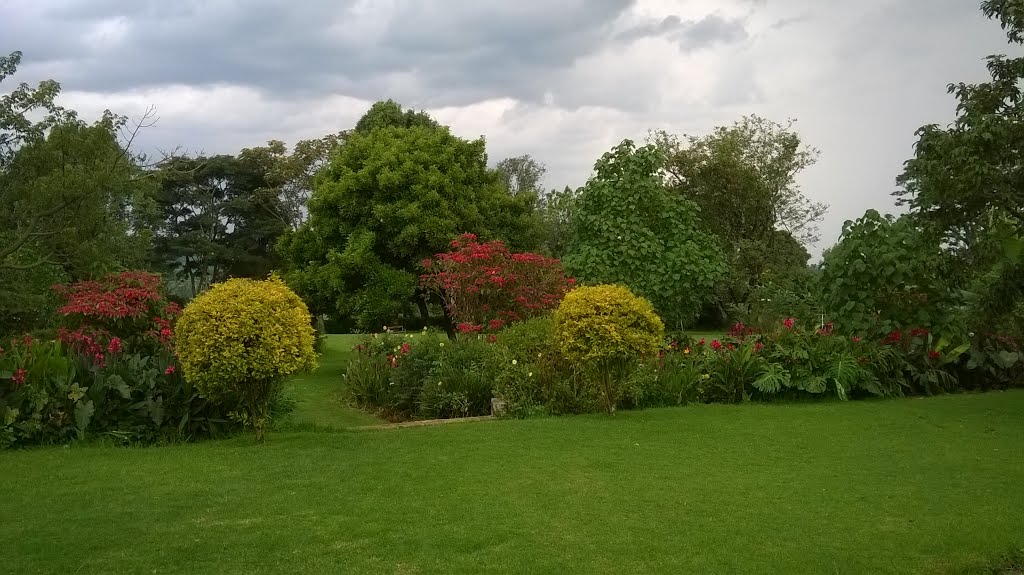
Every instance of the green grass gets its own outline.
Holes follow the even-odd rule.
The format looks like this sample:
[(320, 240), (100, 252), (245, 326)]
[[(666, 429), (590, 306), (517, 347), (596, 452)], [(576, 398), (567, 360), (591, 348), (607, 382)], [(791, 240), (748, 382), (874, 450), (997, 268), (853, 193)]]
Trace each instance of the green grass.
[(295, 411), (289, 415), (284, 427), (293, 424), (300, 426), (312, 425), (326, 427), (341, 428), (380, 424), (383, 420), (348, 405), (343, 394), (344, 384), (342, 375), (345, 370), (345, 364), (354, 353), (352, 349), (356, 344), (360, 335), (327, 335), (320, 361), (320, 366), (316, 373), (297, 377), (290, 381), (286, 390), (287, 394), (295, 400)]
[(94, 447), (50, 448), (0, 454), (0, 519), (4, 523), (0, 557), (3, 573), (643, 573), (938, 573), (1019, 547), (1024, 531), (1024, 391), (921, 399), (785, 405), (705, 406), (592, 416), (480, 422), (394, 430), (272, 433), (264, 446), (246, 436), (224, 441), (146, 449)]

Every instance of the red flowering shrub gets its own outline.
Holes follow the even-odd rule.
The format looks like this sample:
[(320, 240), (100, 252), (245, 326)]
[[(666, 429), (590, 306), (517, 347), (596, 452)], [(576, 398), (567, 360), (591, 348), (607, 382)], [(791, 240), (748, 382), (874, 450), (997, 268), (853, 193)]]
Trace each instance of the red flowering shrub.
[(420, 263), (427, 273), (421, 276), (422, 287), (440, 294), (450, 316), (461, 333), (480, 333), (486, 331), (498, 331), (508, 323), (541, 315), (555, 308), (568, 290), (575, 286), (575, 280), (566, 276), (558, 260), (532, 253), (513, 253), (500, 241), (479, 243), (475, 235), (467, 234), (451, 242), (452, 250)]
[(57, 311), (64, 317), (65, 326), (59, 330), (59, 338), (73, 349), (90, 357), (95, 365), (104, 365), (108, 354), (117, 354), (124, 350), (150, 353), (169, 350), (173, 339), (172, 323), (182, 311), (176, 303), (168, 302), (161, 288), (161, 281), (158, 275), (140, 271), (129, 271), (109, 275), (97, 281), (81, 281), (68, 285), (54, 285), (53, 289), (65, 302)]

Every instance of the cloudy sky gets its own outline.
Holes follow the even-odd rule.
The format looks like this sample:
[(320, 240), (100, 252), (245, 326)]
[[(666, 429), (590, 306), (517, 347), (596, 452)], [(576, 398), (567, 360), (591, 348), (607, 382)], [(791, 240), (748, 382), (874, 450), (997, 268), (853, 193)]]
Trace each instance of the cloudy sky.
[(1010, 51), (997, 25), (984, 19), (973, 0), (375, 0), (0, 0), (0, 52), (24, 51), (20, 81), (56, 78), (64, 87), (62, 103), (91, 117), (106, 108), (132, 117), (155, 105), (160, 121), (142, 135), (141, 147), (228, 154), (273, 138), (291, 142), (351, 127), (373, 100), (393, 98), (408, 107), (426, 109), (464, 138), (486, 136), (491, 161), (528, 152), (548, 166), (547, 186), (583, 185), (597, 157), (623, 138), (643, 139), (650, 128), (699, 134), (753, 112), (780, 122), (792, 117), (806, 142), (821, 150), (820, 162), (799, 178), (806, 194), (831, 206), (816, 253), (836, 240), (843, 222), (873, 208), (892, 211), (893, 180), (912, 151), (913, 130), (926, 123), (952, 120), (954, 101), (945, 92), (946, 83), (984, 79), (983, 56)]

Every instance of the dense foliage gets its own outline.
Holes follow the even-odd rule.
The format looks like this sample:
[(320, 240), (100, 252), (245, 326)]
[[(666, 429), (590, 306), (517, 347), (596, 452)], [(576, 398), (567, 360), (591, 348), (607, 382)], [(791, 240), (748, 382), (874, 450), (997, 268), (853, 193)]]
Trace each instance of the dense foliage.
[(511, 253), (501, 241), (479, 242), (474, 234), (465, 234), (460, 239), (451, 241), (451, 249), (421, 263), (426, 272), (421, 278), (421, 283), (425, 289), (440, 296), (448, 313), (460, 333), (480, 333), (486, 331), (498, 331), (507, 324), (543, 314), (558, 305), (564, 295), (575, 283), (574, 278), (567, 278), (558, 260), (531, 253)]
[(659, 175), (663, 162), (662, 153), (652, 145), (638, 148), (627, 139), (604, 155), (595, 165), (595, 174), (581, 191), (575, 209), (571, 242), (564, 260), (567, 270), (583, 283), (594, 284), (606, 283), (626, 285), (651, 301), (664, 320), (671, 324), (691, 324), (726, 273), (726, 260), (714, 235), (706, 231), (695, 203), (669, 192)]
[(123, 441), (150, 443), (161, 440), (192, 439), (214, 435), (231, 429), (224, 406), (201, 398), (193, 386), (182, 378), (174, 355), (172, 327), (179, 310), (175, 304), (167, 301), (158, 276), (143, 272), (124, 272), (99, 279), (54, 287), (63, 304), (59, 309), (62, 325), (58, 340), (38, 340), (28, 336), (11, 340), (6, 349), (0, 345), (0, 413), (3, 419), (0, 429), (0, 447), (62, 442), (89, 437), (105, 436)]
[(908, 329), (915, 326), (947, 332), (955, 327), (956, 314), (952, 304), (950, 288), (946, 282), (945, 259), (940, 247), (918, 228), (911, 217), (884, 216), (870, 209), (861, 219), (845, 223), (840, 242), (829, 251), (822, 265), (823, 303), (828, 317), (845, 333), (873, 337), (899, 329)]
[(270, 418), (270, 405), (280, 391), (285, 376), (315, 367), (316, 359), (313, 347), (315, 332), (310, 325), (308, 307), (279, 279), (272, 276), (269, 280), (232, 279), (214, 286), (191, 301), (184, 309), (176, 327), (177, 349), (186, 380), (193, 384), (204, 397), (232, 406), (244, 424), (254, 427), (258, 439), (262, 439), (264, 430)]
[(417, 269), (421, 261), (442, 251), (462, 233), (471, 232), (483, 238), (504, 238), (515, 248), (531, 247), (537, 232), (531, 215), (533, 200), (529, 193), (510, 196), (500, 185), (497, 174), (487, 168), (484, 140), (468, 141), (451, 134), (447, 128), (415, 122), (410, 126), (388, 125), (352, 134), (319, 176), (309, 204), (310, 220), (293, 234), (286, 235), (281, 244), (288, 270), (284, 278), (304, 297), (315, 312), (351, 317), (359, 328), (368, 330), (404, 322), (418, 303), (421, 316), (426, 314), (426, 303), (417, 296)]

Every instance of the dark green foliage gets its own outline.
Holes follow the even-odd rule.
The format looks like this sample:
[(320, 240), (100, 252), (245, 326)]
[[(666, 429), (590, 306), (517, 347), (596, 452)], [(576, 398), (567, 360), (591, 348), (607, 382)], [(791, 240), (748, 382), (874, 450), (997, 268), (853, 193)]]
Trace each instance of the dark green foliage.
[(785, 281), (789, 276), (802, 274), (810, 257), (803, 245), (818, 240), (817, 226), (826, 210), (826, 205), (808, 200), (796, 183), (797, 174), (816, 162), (818, 151), (803, 145), (791, 122), (784, 126), (756, 116), (748, 116), (730, 126), (717, 128), (706, 136), (675, 136), (662, 131), (654, 133), (652, 139), (666, 157), (665, 178), (673, 192), (696, 203), (706, 224), (718, 236), (729, 264), (729, 273), (718, 294), (719, 306), (753, 304), (751, 290), (769, 281)]
[(357, 130), (338, 151), (330, 164), (320, 173), (309, 206), (310, 220), (297, 231), (283, 237), (280, 247), (287, 266), (286, 280), (304, 297), (314, 313), (352, 317), (360, 329), (372, 330), (388, 324), (403, 323), (414, 314), (419, 261), (445, 250), (451, 240), (468, 231), (486, 239), (504, 239), (513, 249), (531, 248), (536, 243), (537, 225), (532, 212), (535, 200), (526, 193), (512, 197), (503, 190), (494, 171), (487, 168), (484, 140), (466, 141), (451, 134), (448, 129), (429, 122), (413, 121), (409, 125), (372, 121), (373, 129)]
[(581, 191), (577, 201), (570, 246), (564, 261), (568, 272), (584, 283), (624, 284), (651, 301), (663, 319), (671, 325), (681, 322), (687, 325), (695, 319), (703, 304), (711, 299), (715, 288), (726, 273), (726, 260), (717, 239), (703, 227), (698, 209), (694, 203), (669, 192), (659, 175), (664, 161), (661, 152), (654, 146), (637, 147), (627, 139), (605, 155), (595, 165), (596, 174)]
[(147, 444), (165, 441), (192, 440), (220, 435), (235, 430), (238, 426), (228, 421), (226, 408), (203, 399), (176, 371), (168, 371), (171, 359), (137, 354), (125, 356), (109, 355), (104, 366), (96, 366), (88, 359), (71, 352), (58, 342), (18, 340), (9, 343), (0, 358), (0, 447), (19, 447), (27, 445), (65, 443), (81, 439), (112, 438), (118, 442)]
[(274, 246), (289, 224), (280, 215), (285, 209), (277, 190), (269, 186), (267, 176), (270, 166), (261, 164), (259, 156), (236, 157), (221, 155), (207, 158), (174, 157), (164, 162), (159, 173), (160, 187), (157, 199), (160, 214), (153, 254), (156, 265), (182, 283), (188, 296), (202, 292), (212, 284), (232, 277), (265, 278), (278, 264)]
[(822, 266), (823, 303), (827, 315), (842, 332), (877, 337), (897, 329), (916, 327), (928, 328), (934, 331), (959, 331), (953, 312), (953, 295), (946, 281), (948, 260), (933, 239), (921, 230), (914, 219), (908, 216), (897, 218), (882, 215), (870, 209), (862, 218), (845, 224), (840, 242), (828, 252)]

